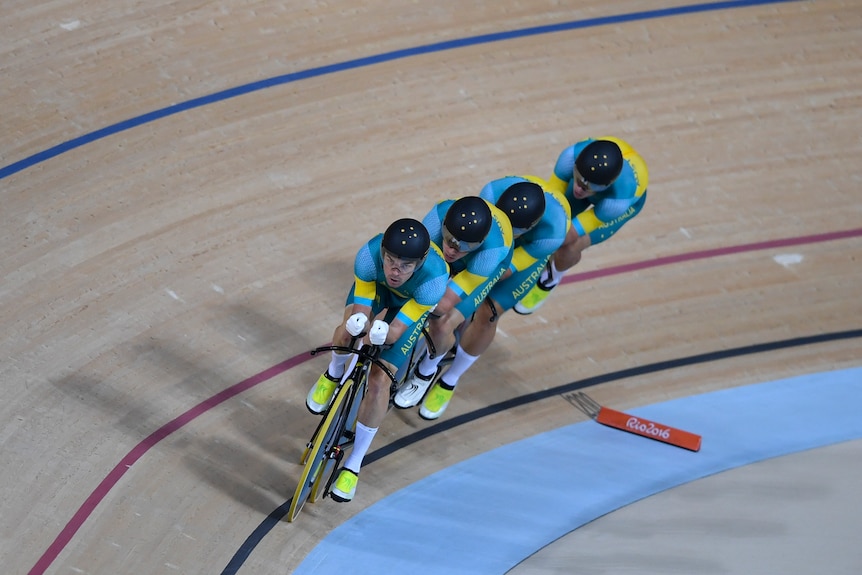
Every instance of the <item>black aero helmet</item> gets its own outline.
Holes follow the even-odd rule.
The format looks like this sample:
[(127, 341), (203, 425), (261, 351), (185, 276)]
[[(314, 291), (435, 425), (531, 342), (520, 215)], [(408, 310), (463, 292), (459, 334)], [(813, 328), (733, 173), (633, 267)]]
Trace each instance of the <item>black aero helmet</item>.
[(545, 197), (543, 188), (536, 183), (524, 181), (513, 184), (503, 192), (497, 201), (496, 206), (508, 216), (512, 226), (513, 232), (516, 237), (530, 230), (543, 216), (545, 209)]
[(586, 146), (578, 156), (575, 162), (576, 170), (588, 185), (598, 192), (597, 188), (604, 188), (610, 186), (621, 173), (623, 165), (623, 157), (619, 146), (614, 142), (607, 140), (595, 140)]
[(415, 219), (404, 218), (391, 223), (384, 233), (381, 244), (381, 248), (393, 256), (407, 261), (422, 261), (427, 256), (430, 246), (430, 236), (424, 225)]
[[(464, 247), (469, 247), (473, 249), (483, 242), (491, 229), (492, 215), (488, 204), (481, 198), (477, 196), (466, 196), (455, 201), (449, 208), (443, 221), (444, 235), (446, 231)], [(461, 251), (470, 251), (468, 248)]]

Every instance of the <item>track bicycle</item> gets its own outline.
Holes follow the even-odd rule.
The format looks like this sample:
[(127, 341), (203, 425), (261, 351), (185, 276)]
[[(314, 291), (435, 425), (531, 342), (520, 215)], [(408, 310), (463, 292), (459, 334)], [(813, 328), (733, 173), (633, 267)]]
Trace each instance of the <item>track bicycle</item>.
[[(377, 365), (389, 378), (391, 382), (389, 401), (390, 410), (394, 404), (393, 399), (400, 386), (421, 359), (427, 348), (433, 355), (436, 351), (424, 325), (420, 338), (411, 351), (410, 358), (395, 375), (378, 359), (380, 352), (387, 346), (373, 345), (356, 347), (366, 333), (351, 337), (349, 347), (331, 345), (318, 347), (309, 352), (313, 355), (329, 351), (353, 354), (352, 358), (333, 394), (333, 400), (323, 414), (311, 438), (307, 443), (300, 462), (303, 466), (299, 481), (290, 504), (287, 516), (288, 522), (293, 522), (307, 502), (315, 503), (328, 495), (340, 464), (347, 450), (352, 447), (359, 407), (367, 389), (369, 373), (372, 365)], [(438, 369), (437, 378), (452, 363), (455, 347), (447, 351)]]
[(368, 375), (372, 365), (378, 365), (396, 386), (396, 377), (378, 358), (383, 345), (356, 346), (365, 333), (352, 337), (349, 346), (321, 346), (309, 352), (313, 355), (328, 351), (354, 354), (351, 362), (333, 393), (333, 399), (321, 418), (311, 438), (307, 443), (300, 462), (304, 466), (288, 512), (288, 521), (292, 522), (298, 515), (307, 501), (315, 502), (328, 494), (340, 462), (353, 443), (355, 427), (359, 408), (367, 388)]

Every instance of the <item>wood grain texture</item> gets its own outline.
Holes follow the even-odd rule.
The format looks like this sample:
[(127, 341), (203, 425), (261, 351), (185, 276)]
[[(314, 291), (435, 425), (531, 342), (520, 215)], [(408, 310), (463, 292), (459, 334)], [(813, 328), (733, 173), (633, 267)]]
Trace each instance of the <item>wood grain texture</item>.
[[(571, 7), (549, 0), (478, 3), (332, 0), (292, 6), (253, 1), (194, 5), (184, 2), (56, 2), (33, 5), (18, 1), (3, 5), (0, 158), (3, 167), (33, 160), (0, 180), (2, 194), (0, 318), (6, 336), (0, 340), (2, 532), (0, 551), (9, 574), (29, 571), (116, 466), (137, 448), (140, 455), (91, 509), (47, 573), (219, 573), (258, 524), (292, 495), (301, 449), (314, 424), (302, 401), (325, 361), (302, 362), (211, 408), (159, 439), (150, 435), (230, 387), (329, 340), (350, 282), (352, 259), (360, 244), (398, 217), (422, 217), (438, 199), (475, 193), (490, 179), (517, 172), (548, 176), (559, 151), (584, 136), (611, 134), (627, 139), (650, 165), (650, 197), (642, 213), (610, 241), (588, 250), (574, 273), (706, 250), (862, 228), (859, 167), (862, 95), (862, 6), (852, 1), (793, 2), (682, 14), (532, 35), (401, 57), (265, 86), (228, 98), (212, 97), (227, 89), (401, 50), (493, 33), (687, 5), (681, 2), (588, 0)], [(504, 316), (494, 345), (465, 377), (444, 419), (578, 380), (688, 356), (813, 335), (859, 329), (862, 235), (842, 239), (704, 258), (565, 284), (535, 316)], [(278, 523), (243, 566), (249, 573), (288, 573), (330, 529), (383, 496), (473, 454), (586, 417), (556, 395), (440, 432), (366, 466), (355, 503), (310, 505), (296, 524)], [(599, 403), (623, 409), (692, 394), (860, 363), (860, 342), (853, 338), (718, 360), (609, 381), (588, 391)], [(413, 411), (390, 413), (372, 450), (428, 427)], [(67, 142), (81, 144), (39, 162), (33, 156)], [(170, 108), (197, 98), (211, 99), (175, 113)], [(799, 263), (780, 264), (775, 257), (801, 255)], [(168, 111), (151, 122), (140, 118), (156, 110)]]

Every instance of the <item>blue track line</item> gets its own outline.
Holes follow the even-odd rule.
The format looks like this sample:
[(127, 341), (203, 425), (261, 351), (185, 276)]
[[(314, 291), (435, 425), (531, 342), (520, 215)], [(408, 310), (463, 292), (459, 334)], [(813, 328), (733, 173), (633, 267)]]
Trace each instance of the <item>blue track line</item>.
[(797, 2), (802, 0), (736, 0), (734, 1), (714, 2), (593, 18), (475, 36), (397, 50), (286, 74), (242, 85), (152, 111), (105, 127), (72, 139), (0, 168), (0, 180), (69, 151), (118, 133), (183, 112), (265, 89), (311, 78), (424, 54), (441, 52), (471, 46), (551, 33), (687, 14), (761, 5)]

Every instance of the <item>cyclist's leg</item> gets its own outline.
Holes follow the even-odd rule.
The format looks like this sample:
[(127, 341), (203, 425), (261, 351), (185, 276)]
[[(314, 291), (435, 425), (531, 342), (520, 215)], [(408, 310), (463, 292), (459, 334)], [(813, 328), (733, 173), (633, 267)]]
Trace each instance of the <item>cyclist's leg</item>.
[(410, 408), (418, 404), (423, 398), (432, 384), (438, 372), (438, 366), (445, 356), (447, 351), (454, 346), (456, 340), (455, 331), (465, 319), (461, 312), (456, 306), (445, 315), (438, 318), (432, 318), (429, 322), (429, 335), (436, 352), (435, 356), (431, 357), (427, 351), (422, 356), (412, 373), (406, 374), (406, 379), (400, 387), (393, 400), (396, 406), (403, 409)]
[(453, 387), (457, 384), (458, 380), (490, 345), (495, 336), (499, 317), (506, 310), (489, 295), (483, 305), (479, 306), (473, 315), (472, 320), (466, 327), (460, 339), (455, 356), (449, 369), (443, 379)]
[(471, 317), (471, 321), (467, 323), (454, 352), (448, 367), (445, 371), (441, 370), (442, 374), (424, 399), (419, 415), (427, 419), (435, 419), (440, 416), (448, 405), (460, 378), (478, 359), (490, 344), (496, 331), (497, 320), (499, 315), (496, 305), (489, 296)]
[[(330, 362), (327, 368), (319, 377), (317, 381), (309, 391), (306, 400), (306, 406), (313, 414), (321, 414), (329, 406), (338, 383), (342, 379), (345, 372), (345, 366), (353, 355), (349, 353), (340, 353), (333, 350), (330, 355)], [(344, 311), (344, 317), (334, 330), (332, 338), (333, 345), (346, 346), (350, 343), (350, 336), (343, 325), (352, 314), (355, 306), (347, 305)]]
[[(368, 383), (365, 397), (360, 406), (358, 414), (358, 421), (369, 427), (379, 427), (388, 412), (388, 405), (391, 382), (387, 374), (376, 365), (371, 368), (368, 379)], [(385, 361), (381, 360), (391, 372), (396, 368), (393, 365)]]
[(498, 322), (501, 316), (510, 309), (533, 288), (548, 258), (544, 258), (525, 269), (514, 273), (494, 284), (484, 302), (475, 309), (471, 316), (472, 320), (466, 326), (460, 339), (456, 352), (449, 368), (429, 392), (420, 411), (420, 416), (429, 419), (435, 419), (441, 415), (447, 406), (460, 379), (489, 347), (495, 336)]
[(392, 309), (384, 319), (390, 323), (390, 334), (395, 334), (396, 339), (381, 350), (378, 360), (390, 371), (388, 373), (375, 364), (370, 369), (365, 399), (360, 407), (358, 420), (363, 424), (370, 427), (378, 427), (383, 420), (389, 409), (389, 401), (393, 382), (389, 374), (397, 374), (408, 361), (414, 347), (422, 336), (422, 330), (427, 316), (427, 312), (411, 323), (404, 323), (404, 317), (399, 314), (397, 309)]
[[(355, 495), (356, 487), (363, 460), (389, 408), (390, 387), (391, 381), (386, 373), (375, 365), (369, 371), (366, 393), (359, 408), (354, 434), (353, 447), (345, 460), (337, 478), (331, 489), (331, 496), (337, 501), (344, 502), (352, 500)], [(396, 366), (381, 360), (392, 373), (396, 372)]]
[[(403, 324), (397, 309), (393, 308), (384, 319), (390, 322), (390, 333), (401, 333), (394, 342), (381, 351), (378, 359), (387, 370), (373, 364), (369, 371), (365, 395), (359, 409), (355, 432), (353, 448), (344, 463), (344, 467), (352, 477), (348, 476), (350, 492), (355, 490), (356, 479), (361, 468), (362, 461), (379, 427), (388, 412), (391, 390), (393, 382), (389, 375), (397, 373), (408, 360), (413, 347), (421, 337), (422, 330), (427, 314), (423, 314), (419, 319), (408, 325)], [(344, 492), (336, 485), (334, 492), (345, 500), (352, 498), (352, 493)]]
[(332, 490), (333, 498), (340, 501), (352, 500), (363, 460), (378, 429), (389, 410), (392, 381), (389, 374), (397, 373), (399, 366), (406, 361), (411, 345), (418, 339), (424, 317), (410, 325), (404, 325), (399, 318), (397, 305), (386, 309), (386, 314), (378, 314), (377, 318), (388, 322), (390, 326), (390, 333), (401, 333), (397, 340), (383, 349), (378, 357), (385, 370), (376, 364), (372, 364), (368, 371), (364, 396), (358, 410), (353, 447), (345, 461), (337, 481)]
[(454, 387), (458, 380), (487, 349), (494, 339), (499, 319), (504, 313), (511, 309), (533, 289), (550, 257), (544, 257), (523, 270), (511, 274), (494, 285), (485, 301), (485, 305), (479, 306), (473, 316), (472, 321), (466, 326), (453, 361), (443, 380)]
[[(467, 318), (471, 318), (495, 286), (508, 271), (513, 253), (509, 252), (508, 256), (500, 263), (498, 269), (482, 283), (474, 288), (471, 293), (465, 294), (444, 317), (439, 319), (442, 323), (442, 328), (438, 337), (444, 341), (438, 343), (437, 339), (433, 339), (438, 348), (438, 354), (436, 358), (425, 357), (418, 367), (418, 372), (425, 375), (436, 374), (437, 368), (447, 351), (452, 348), (460, 337), (456, 338), (456, 331), (464, 327)], [(432, 339), (436, 336), (432, 332)]]
[(543, 277), (543, 284), (547, 287), (552, 287), (558, 284), (565, 272), (576, 265), (580, 262), (583, 251), (593, 244), (589, 235), (580, 236), (573, 226), (567, 234), (565, 241), (555, 253), (551, 260), (551, 273)]
[(438, 365), (448, 350), (454, 346), (456, 339), (455, 332), (466, 318), (458, 305), (442, 317), (432, 317), (429, 321), (429, 334), (437, 351), (433, 359), (427, 352), (418, 366), (418, 372), (424, 376), (434, 377)]
[[(423, 399), (419, 412), (420, 417), (427, 419), (435, 419), (441, 416), (451, 400), (458, 378), (474, 362), (478, 359), (478, 355), (464, 347), (465, 343), (463, 339), (472, 330), (490, 327), (492, 331), (488, 333), (481, 330), (482, 338), (492, 338), (495, 328), (494, 324), (499, 314), (498, 308), (489, 306), (485, 301), (489, 294), (493, 293), (499, 283), (501, 277), (509, 270), (509, 261), (506, 261), (494, 276), (476, 289), (474, 293), (483, 295), (464, 298), (453, 310), (460, 313), (453, 319), (453, 332), (468, 318), (473, 318), (462, 335), (451, 364), (447, 372), (433, 384)], [(434, 364), (435, 371), (442, 358), (441, 356)], [(478, 336), (475, 342), (477, 346), (482, 345)], [(418, 368), (422, 370), (426, 367), (421, 363)], [(452, 343), (455, 339), (453, 334)], [(478, 322), (476, 326), (471, 325)]]

